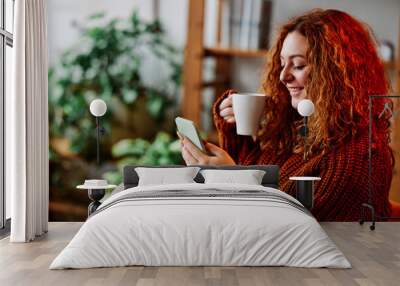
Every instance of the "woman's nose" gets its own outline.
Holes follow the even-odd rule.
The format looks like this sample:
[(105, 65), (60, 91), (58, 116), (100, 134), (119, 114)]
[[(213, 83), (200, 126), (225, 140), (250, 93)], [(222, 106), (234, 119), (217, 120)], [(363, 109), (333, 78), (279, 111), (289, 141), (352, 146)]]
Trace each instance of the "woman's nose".
[(286, 83), (292, 81), (294, 78), (289, 69), (287, 68), (289, 67), (283, 67), (280, 74), (280, 81), (283, 81), (281, 82)]

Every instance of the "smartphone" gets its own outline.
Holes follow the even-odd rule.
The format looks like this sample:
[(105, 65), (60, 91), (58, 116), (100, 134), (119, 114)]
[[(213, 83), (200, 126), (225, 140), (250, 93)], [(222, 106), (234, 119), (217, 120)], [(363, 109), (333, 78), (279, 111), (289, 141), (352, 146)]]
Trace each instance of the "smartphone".
[(202, 140), (193, 122), (190, 120), (180, 117), (176, 117), (175, 120), (178, 132), (186, 137), (195, 145), (202, 151), (205, 153), (207, 153)]

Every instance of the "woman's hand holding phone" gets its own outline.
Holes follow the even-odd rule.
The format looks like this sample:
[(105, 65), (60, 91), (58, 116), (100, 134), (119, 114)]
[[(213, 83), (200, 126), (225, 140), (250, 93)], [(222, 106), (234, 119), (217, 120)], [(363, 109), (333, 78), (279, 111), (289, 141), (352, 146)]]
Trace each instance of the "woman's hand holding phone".
[(203, 152), (186, 137), (182, 136), (178, 131), (178, 135), (180, 139), (182, 150), (182, 156), (184, 160), (187, 165), (237, 165), (234, 161), (226, 151), (215, 145), (204, 141), (203, 143), (206, 149), (210, 155), (208, 155)]

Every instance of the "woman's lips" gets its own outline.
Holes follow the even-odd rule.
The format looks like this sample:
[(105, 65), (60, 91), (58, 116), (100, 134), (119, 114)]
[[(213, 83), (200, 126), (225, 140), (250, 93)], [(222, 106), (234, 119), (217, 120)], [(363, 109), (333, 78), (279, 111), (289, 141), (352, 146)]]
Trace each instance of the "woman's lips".
[(305, 87), (287, 87), (291, 96), (299, 96), (302, 92), (304, 88)]

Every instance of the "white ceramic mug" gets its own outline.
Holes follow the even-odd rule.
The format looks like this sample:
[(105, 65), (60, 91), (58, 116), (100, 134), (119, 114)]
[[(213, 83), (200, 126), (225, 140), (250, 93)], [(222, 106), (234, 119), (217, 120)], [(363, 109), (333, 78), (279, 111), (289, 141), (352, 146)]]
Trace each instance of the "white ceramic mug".
[(232, 97), (233, 110), (236, 122), (236, 131), (238, 135), (245, 135), (256, 136), (260, 123), (260, 118), (262, 114), (265, 107), (265, 95), (257, 93), (235, 93)]

